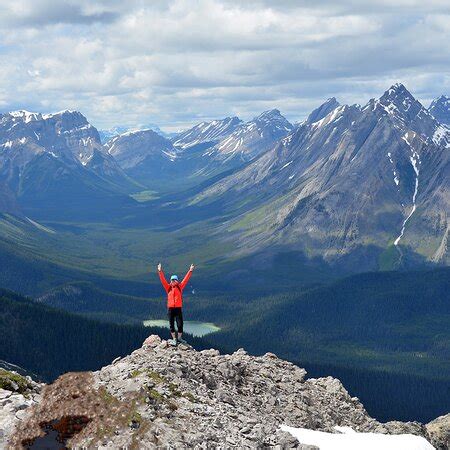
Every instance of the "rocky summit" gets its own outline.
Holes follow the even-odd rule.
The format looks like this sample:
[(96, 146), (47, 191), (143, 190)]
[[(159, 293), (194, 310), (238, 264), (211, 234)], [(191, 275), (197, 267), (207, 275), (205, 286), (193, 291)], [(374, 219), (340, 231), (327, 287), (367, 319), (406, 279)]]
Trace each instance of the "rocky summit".
[[(60, 448), (63, 443), (66, 447), (107, 448), (150, 448), (161, 447), (186, 448), (266, 447), (312, 449), (316, 447), (299, 442), (290, 434), (280, 429), (282, 425), (336, 433), (335, 426), (350, 427), (356, 431), (389, 434), (409, 434), (421, 436), (431, 441), (439, 448), (445, 448), (445, 425), (442, 421), (433, 423), (430, 434), (426, 426), (416, 422), (395, 422), (381, 423), (369, 416), (358, 398), (350, 396), (338, 379), (332, 377), (307, 379), (305, 370), (270, 353), (260, 356), (251, 356), (241, 349), (230, 355), (222, 355), (215, 349), (197, 351), (184, 344), (174, 348), (156, 335), (152, 335), (144, 342), (143, 346), (124, 358), (119, 358), (96, 372), (67, 373), (41, 389), (41, 385), (29, 384), (22, 393), (12, 392), (10, 386), (0, 391), (0, 399), (3, 409), (0, 418), (0, 433), (5, 447), (18, 448)], [(17, 404), (20, 414), (12, 406)]]

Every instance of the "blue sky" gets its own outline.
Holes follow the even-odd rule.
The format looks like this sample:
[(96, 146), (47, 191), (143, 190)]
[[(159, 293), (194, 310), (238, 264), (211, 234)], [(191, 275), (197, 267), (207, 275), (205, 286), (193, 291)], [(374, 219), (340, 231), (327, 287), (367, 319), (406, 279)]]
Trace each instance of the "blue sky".
[(292, 121), (300, 120), (329, 96), (335, 96), (342, 103), (365, 103), (369, 98), (378, 96), (394, 82), (401, 81), (426, 105), (435, 97), (450, 92), (450, 2), (441, 0), (418, 1), (414, 0), (314, 0), (252, 0), (244, 1), (222, 0), (127, 1), (105, 0), (15, 0), (0, 8), (0, 111), (19, 109), (47, 112), (69, 109), (79, 109), (98, 128), (120, 125), (135, 126), (153, 122), (168, 130), (179, 130), (199, 121), (235, 115), (248, 119), (267, 109), (277, 108)]

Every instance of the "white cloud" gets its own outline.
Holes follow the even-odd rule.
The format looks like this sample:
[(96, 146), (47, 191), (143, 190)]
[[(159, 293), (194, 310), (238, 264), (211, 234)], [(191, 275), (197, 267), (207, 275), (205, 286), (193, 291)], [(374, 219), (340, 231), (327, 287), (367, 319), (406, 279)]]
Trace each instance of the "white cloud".
[(292, 120), (300, 119), (327, 97), (334, 96), (345, 102), (364, 102), (371, 96), (379, 95), (391, 82), (402, 81), (420, 98), (427, 101), (442, 93), (449, 93), (450, 77), (450, 48), (441, 44), (450, 40), (450, 7), (447, 1), (430, 0), (425, 3), (413, 0), (385, 1), (328, 0), (270, 1), (195, 0), (155, 1), (66, 0), (57, 2), (49, 0), (16, 0), (0, 10), (0, 106), (1, 110), (17, 108), (41, 110), (80, 109), (96, 126), (157, 122), (163, 127), (176, 129), (199, 120), (234, 114), (249, 118), (268, 108), (277, 107)]

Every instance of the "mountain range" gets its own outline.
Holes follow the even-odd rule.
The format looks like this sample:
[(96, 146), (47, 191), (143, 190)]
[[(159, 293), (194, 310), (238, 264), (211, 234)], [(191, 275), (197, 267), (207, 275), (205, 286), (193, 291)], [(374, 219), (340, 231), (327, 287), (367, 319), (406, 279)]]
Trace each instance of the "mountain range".
[(168, 217), (167, 205), (188, 223), (210, 220), (210, 235), (225, 243), (233, 242), (232, 258), (265, 255), (266, 261), (287, 248), (310, 260), (319, 260), (326, 264), (340, 264), (354, 271), (429, 263), (448, 264), (449, 166), (450, 131), (448, 124), (450, 105), (447, 97), (441, 95), (427, 110), (402, 84), (396, 83), (378, 99), (372, 99), (365, 105), (342, 105), (334, 98), (329, 99), (299, 124), (293, 125), (276, 109), (267, 111), (247, 122), (234, 117), (202, 123), (169, 139), (150, 129), (122, 132), (102, 144), (99, 133), (80, 112), (66, 110), (52, 115), (19, 111), (0, 114), (0, 211), (43, 221), (91, 217), (127, 217), (130, 222)]
[(53, 211), (63, 207), (76, 209), (81, 214), (90, 207), (100, 208), (104, 211), (104, 206), (119, 201), (127, 203), (128, 197), (124, 193), (135, 188), (135, 182), (127, 177), (114, 158), (103, 151), (98, 132), (80, 112), (67, 110), (54, 114), (31, 113), (27, 111), (17, 111), (0, 115), (0, 185), (3, 186), (2, 196), (8, 200), (2, 211), (32, 213), (42, 209)]
[(379, 99), (370, 100), (367, 105), (338, 106), (330, 112), (324, 107), (324, 115), (314, 114), (268, 151), (242, 169), (238, 170), (203, 190), (195, 199), (197, 204), (220, 203), (223, 211), (240, 211), (224, 224), (223, 230), (232, 231), (232, 237), (245, 253), (272, 246), (287, 246), (298, 249), (311, 257), (317, 256), (329, 260), (343, 259), (352, 254), (354, 263), (367, 270), (372, 269), (396, 247), (402, 257), (404, 248), (413, 252), (415, 258), (448, 262), (447, 246), (449, 203), (449, 162), (450, 130), (439, 122), (400, 84), (396, 84)]

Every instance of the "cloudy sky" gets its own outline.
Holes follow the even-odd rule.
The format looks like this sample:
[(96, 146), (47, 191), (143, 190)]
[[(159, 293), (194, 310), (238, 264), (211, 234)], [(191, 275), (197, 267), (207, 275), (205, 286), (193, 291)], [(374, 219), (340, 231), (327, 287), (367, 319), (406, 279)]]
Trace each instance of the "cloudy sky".
[(119, 125), (133, 126), (154, 122), (166, 130), (177, 130), (202, 120), (234, 115), (247, 119), (275, 106), (292, 121), (299, 120), (329, 96), (336, 96), (341, 103), (365, 103), (369, 98), (378, 96), (394, 82), (401, 81), (425, 104), (442, 93), (450, 94), (450, 4), (448, 0), (182, 0), (164, 1), (150, 0), (0, 0), (0, 112), (18, 109), (47, 112), (69, 109), (79, 109), (99, 129)]

